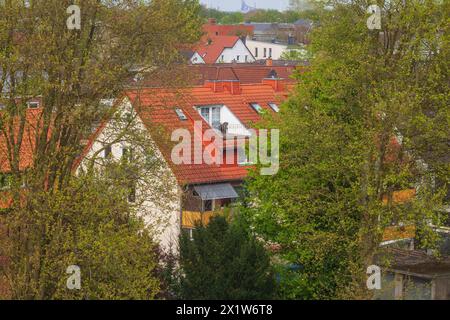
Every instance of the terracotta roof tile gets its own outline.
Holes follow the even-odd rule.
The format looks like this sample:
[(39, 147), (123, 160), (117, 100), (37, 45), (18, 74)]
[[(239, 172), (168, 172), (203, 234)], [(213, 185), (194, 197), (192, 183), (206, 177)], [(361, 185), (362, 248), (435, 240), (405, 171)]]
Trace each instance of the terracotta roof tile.
[[(249, 127), (261, 119), (260, 115), (249, 105), (253, 102), (258, 103), (265, 109), (273, 112), (268, 105), (269, 102), (281, 102), (288, 92), (276, 92), (270, 84), (249, 84), (240, 86), (240, 92), (233, 94), (226, 89), (221, 92), (216, 92), (211, 88), (202, 86), (180, 89), (163, 89), (151, 88), (140, 90), (129, 90), (127, 95), (143, 121), (149, 130), (156, 126), (162, 126), (168, 135), (174, 129), (183, 128), (194, 134), (194, 121), (201, 121), (203, 131), (210, 128), (194, 107), (204, 105), (225, 105), (245, 126)], [(249, 167), (241, 166), (236, 163), (231, 165), (186, 164), (176, 165), (170, 160), (171, 147), (167, 145), (168, 141), (163, 139), (155, 139), (165, 158), (171, 167), (180, 184), (193, 184), (242, 180), (247, 176)], [(175, 107), (182, 109), (188, 120), (180, 120), (174, 111)], [(209, 142), (201, 141), (205, 147)]]

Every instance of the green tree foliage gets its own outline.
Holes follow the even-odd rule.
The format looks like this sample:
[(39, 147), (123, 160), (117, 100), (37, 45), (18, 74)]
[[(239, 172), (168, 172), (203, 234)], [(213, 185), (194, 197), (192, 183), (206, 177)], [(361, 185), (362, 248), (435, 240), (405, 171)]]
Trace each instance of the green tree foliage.
[(201, 15), (205, 22), (209, 18), (215, 18), (219, 24), (238, 24), (246, 22), (269, 23), (293, 23), (300, 19), (310, 19), (316, 21), (318, 17), (316, 10), (311, 9), (299, 11), (300, 10), (293, 10), (281, 11), (270, 9), (268, 10), (260, 9), (244, 14), (240, 12), (225, 12), (214, 9), (210, 9), (202, 7)]
[[(78, 1), (81, 11), (80, 29), (69, 30), (66, 23), (69, 17), (66, 9), (75, 3), (69, 0), (0, 1), (0, 116), (0, 164), (8, 179), (1, 179), (9, 187), (0, 194), (1, 205), (8, 208), (0, 217), (0, 227), (7, 230), (0, 235), (0, 255), (9, 259), (7, 267), (0, 270), (8, 285), (13, 298), (21, 299), (58, 298), (153, 298), (159, 285), (152, 274), (156, 261), (152, 239), (156, 236), (144, 228), (137, 216), (136, 207), (128, 204), (127, 197), (143, 174), (137, 166), (110, 166), (111, 173), (102, 174), (92, 167), (85, 175), (81, 171), (77, 176), (74, 171), (86, 147), (86, 142), (104, 120), (110, 118), (115, 110), (105, 100), (116, 98), (129, 86), (130, 80), (142, 72), (147, 72), (149, 77), (162, 68), (178, 65), (182, 60), (179, 49), (197, 42), (201, 34), (200, 6), (197, 0), (156, 0), (150, 1), (132, 0), (110, 1), (86, 0)], [(64, 273), (69, 263), (80, 265), (83, 273), (83, 288), (78, 292), (66, 293)], [(28, 99), (40, 99), (40, 107), (35, 110), (28, 110)], [(123, 132), (119, 132), (119, 140), (130, 133), (126, 124)], [(141, 141), (142, 137), (133, 136), (132, 141)], [(150, 176), (157, 177), (157, 166)]]
[(180, 251), (180, 261), (181, 275), (179, 285), (179, 293), (181, 298), (190, 299), (268, 299), (273, 297), (274, 289), (274, 280), (268, 255), (262, 245), (241, 225), (237, 222), (228, 223), (224, 217), (217, 217), (212, 219), (208, 226), (199, 226), (194, 232), (192, 241), (185, 235), (181, 238)]
[[(286, 261), (301, 266), (301, 276), (294, 279), (306, 289), (282, 293), (287, 297), (314, 298), (370, 298), (365, 286), (366, 268), (373, 263), (386, 227), (399, 222), (416, 226), (423, 246), (430, 247), (435, 244), (436, 234), (429, 224), (441, 225), (443, 198), (449, 183), (449, 164), (442, 155), (448, 152), (449, 104), (448, 80), (449, 46), (448, 2), (428, 1), (378, 1), (383, 10), (381, 31), (368, 29), (366, 10), (371, 1), (339, 1), (327, 1), (328, 8), (321, 13), (321, 24), (313, 34), (311, 67), (307, 73), (298, 76), (299, 83), (294, 94), (282, 108), (280, 116), (263, 125), (281, 128), (280, 149), (280, 172), (275, 176), (254, 176), (248, 183), (249, 197), (246, 201), (249, 205), (244, 209), (255, 231), (265, 239), (282, 245), (280, 255)], [(397, 203), (392, 200), (393, 192), (416, 187), (417, 196), (409, 203)]]
[[(152, 235), (143, 226), (143, 221), (137, 217), (127, 200), (128, 188), (118, 185), (112, 178), (121, 174), (117, 168), (114, 173), (110, 170), (108, 176), (92, 175), (83, 175), (71, 180), (70, 184), (62, 191), (35, 193), (27, 195), (29, 205), (8, 214), (2, 220), (8, 227), (10, 237), (1, 239), (1, 254), (8, 257), (8, 263), (0, 270), (0, 274), (6, 276), (9, 299), (151, 299), (159, 292), (159, 280), (155, 272), (158, 259), (156, 254), (157, 248)], [(80, 266), (81, 272), (81, 290), (69, 290), (66, 285), (70, 274), (66, 274), (66, 269), (72, 265)]]
[(282, 53), (280, 57), (280, 60), (287, 60), (300, 61), (309, 60), (310, 58), (306, 49), (307, 48), (299, 47), (301, 48), (287, 50)]

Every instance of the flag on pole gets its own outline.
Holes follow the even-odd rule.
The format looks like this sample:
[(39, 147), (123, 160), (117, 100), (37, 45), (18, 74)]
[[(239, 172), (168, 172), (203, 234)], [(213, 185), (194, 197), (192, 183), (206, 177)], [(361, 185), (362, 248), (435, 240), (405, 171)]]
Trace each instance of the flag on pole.
[(244, 13), (248, 13), (255, 10), (257, 9), (254, 7), (249, 6), (245, 1), (246, 0), (242, 0), (241, 7), (241, 12)]

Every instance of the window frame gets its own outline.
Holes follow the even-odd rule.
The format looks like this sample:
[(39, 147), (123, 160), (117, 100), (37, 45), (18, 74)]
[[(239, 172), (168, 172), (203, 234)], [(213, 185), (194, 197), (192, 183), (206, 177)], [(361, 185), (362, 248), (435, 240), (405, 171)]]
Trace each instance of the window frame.
[[(28, 101), (27, 104), (27, 108), (30, 109), (39, 109), (40, 107), (40, 102), (38, 101)], [(34, 107), (30, 106), (33, 104), (37, 105)]]
[(279, 106), (275, 103), (273, 102), (269, 102), (268, 105), (274, 112), (278, 113), (280, 110)]
[(112, 145), (110, 144), (108, 144), (104, 146), (104, 158), (106, 159), (110, 159), (112, 156)]
[(188, 120), (188, 119), (184, 112), (181, 108), (175, 107), (174, 110), (180, 121), (184, 121)]
[(264, 110), (260, 104), (256, 102), (251, 102), (250, 105), (253, 110), (259, 114), (262, 114)]
[[(219, 130), (222, 123), (222, 119), (221, 110), (223, 106), (224, 105), (205, 105), (203, 106), (196, 106), (196, 108), (203, 120), (208, 123), (211, 127), (212, 128)], [(213, 117), (214, 114), (213, 109), (218, 110), (219, 119), (218, 122), (213, 120), (218, 120)], [(208, 109), (208, 119), (206, 119), (202, 112), (202, 110), (206, 110), (204, 109)]]

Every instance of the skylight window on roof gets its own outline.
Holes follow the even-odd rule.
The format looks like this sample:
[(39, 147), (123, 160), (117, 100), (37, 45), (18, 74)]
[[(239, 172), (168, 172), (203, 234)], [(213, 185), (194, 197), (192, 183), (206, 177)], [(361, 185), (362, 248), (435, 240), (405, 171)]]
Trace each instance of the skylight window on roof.
[(258, 113), (262, 113), (263, 112), (263, 108), (257, 103), (252, 103), (250, 104), (253, 109)]
[(183, 110), (182, 110), (179, 108), (175, 108), (175, 111), (180, 120), (184, 121), (188, 119), (184, 113)]
[(280, 110), (277, 104), (273, 103), (268, 103), (268, 104), (272, 109), (273, 111), (277, 112), (281, 111)]

